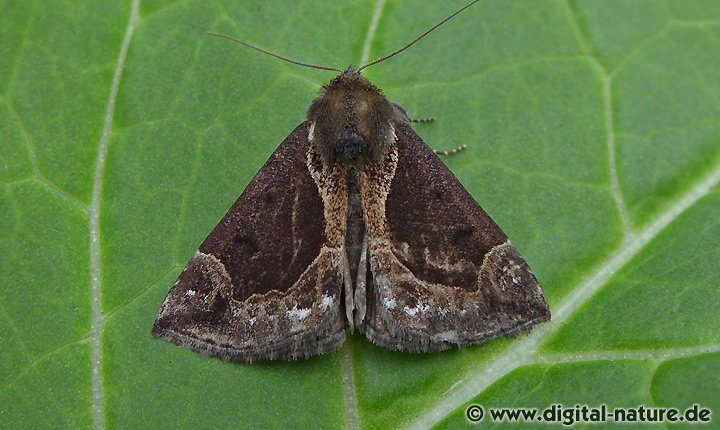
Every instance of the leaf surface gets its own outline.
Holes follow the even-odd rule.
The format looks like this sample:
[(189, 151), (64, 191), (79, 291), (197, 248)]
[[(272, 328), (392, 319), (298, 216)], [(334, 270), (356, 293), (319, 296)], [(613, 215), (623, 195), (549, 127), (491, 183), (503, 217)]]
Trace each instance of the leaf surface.
[(550, 302), (554, 320), (519, 338), (496, 340), (485, 346), (425, 355), (388, 352), (353, 334), (338, 352), (306, 361), (245, 365), (208, 358), (151, 337), (150, 328), (162, 299), (192, 254), (282, 139), (303, 119), (308, 105), (331, 73), (295, 67), (203, 33), (218, 30), (299, 60), (342, 67), (365, 62), (396, 49), (462, 5), (462, 1), (435, 2), (350, 0), (330, 3), (265, 1), (259, 2), (137, 1), (0, 2), (0, 175), (0, 428), (336, 428), (455, 427), (469, 424), (464, 411), (471, 402), (488, 407), (548, 407), (552, 405), (687, 407), (696, 403), (720, 412), (720, 192), (720, 3), (713, 1), (482, 1), (403, 54), (367, 70), (368, 77), (414, 117), (434, 116), (438, 121), (415, 128), (431, 146), (440, 150), (468, 143), (467, 151), (445, 160), (464, 185), (501, 226), (535, 270)]

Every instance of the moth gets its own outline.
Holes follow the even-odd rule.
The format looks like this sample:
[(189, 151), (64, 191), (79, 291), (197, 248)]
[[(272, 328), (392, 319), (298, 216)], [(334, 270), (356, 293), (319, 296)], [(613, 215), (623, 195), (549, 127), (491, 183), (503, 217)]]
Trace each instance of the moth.
[(472, 2), (400, 49), (362, 67), (342, 69), (301, 63), (227, 36), (221, 36), (293, 63), (340, 72), (310, 105), (306, 119), (278, 147), (216, 227), (202, 243), (166, 297), (153, 326), (153, 334), (207, 355), (245, 362), (305, 358), (339, 348), (348, 333), (358, 331), (376, 344), (392, 350), (426, 352), (483, 343), (499, 336), (512, 336), (550, 318), (550, 311), (540, 285), (525, 260), (493, 221), (413, 129), (405, 109), (390, 101), (361, 72), (365, 68), (398, 54), (476, 1)]

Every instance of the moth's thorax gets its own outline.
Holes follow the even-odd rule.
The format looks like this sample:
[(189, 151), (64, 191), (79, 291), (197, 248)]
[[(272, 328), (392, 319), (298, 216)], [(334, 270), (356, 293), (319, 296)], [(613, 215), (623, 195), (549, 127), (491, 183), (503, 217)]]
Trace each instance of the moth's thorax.
[(313, 102), (308, 112), (308, 120), (312, 123), (314, 143), (326, 163), (333, 164), (340, 159), (350, 162), (377, 161), (383, 156), (392, 134), (393, 105), (387, 100), (380, 90), (358, 72), (350, 67), (322, 88), (322, 94)]

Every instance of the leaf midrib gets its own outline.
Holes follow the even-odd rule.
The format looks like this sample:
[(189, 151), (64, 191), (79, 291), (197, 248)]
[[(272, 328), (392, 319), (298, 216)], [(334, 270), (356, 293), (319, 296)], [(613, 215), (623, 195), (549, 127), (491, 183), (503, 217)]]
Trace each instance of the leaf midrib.
[(103, 338), (105, 317), (102, 306), (101, 236), (100, 227), (100, 220), (103, 179), (105, 168), (109, 141), (112, 133), (112, 127), (117, 97), (131, 40), (139, 21), (140, 0), (133, 0), (128, 21), (118, 57), (108, 98), (103, 127), (99, 143), (95, 166), (91, 203), (88, 207), (90, 238), (91, 308), (91, 343), (92, 407), (93, 427), (97, 430), (105, 430), (105, 393), (103, 369), (102, 338)]

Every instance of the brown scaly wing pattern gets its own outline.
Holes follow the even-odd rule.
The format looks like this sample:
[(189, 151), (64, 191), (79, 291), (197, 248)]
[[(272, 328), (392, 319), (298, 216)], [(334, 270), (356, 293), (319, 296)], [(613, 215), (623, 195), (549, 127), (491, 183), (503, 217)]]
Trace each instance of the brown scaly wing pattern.
[(451, 347), (482, 343), (499, 336), (512, 336), (550, 318), (550, 312), (542, 290), (529, 266), (499, 227), (478, 205), (444, 164), (405, 122), (395, 122), (395, 143), (383, 161), (363, 171), (362, 188), (366, 217), (370, 269), (367, 276), (367, 314), (362, 328), (370, 340), (389, 349), (416, 351), (437, 351)]
[(166, 297), (153, 327), (153, 333), (199, 352), (232, 360), (251, 361), (305, 357), (335, 349), (345, 338), (345, 316), (341, 305), (346, 259), (343, 249), (328, 246), (324, 226), (324, 206), (319, 189), (309, 170), (308, 153), (308, 125), (304, 122), (294, 130), (272, 155), (218, 225), (202, 244)]

